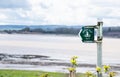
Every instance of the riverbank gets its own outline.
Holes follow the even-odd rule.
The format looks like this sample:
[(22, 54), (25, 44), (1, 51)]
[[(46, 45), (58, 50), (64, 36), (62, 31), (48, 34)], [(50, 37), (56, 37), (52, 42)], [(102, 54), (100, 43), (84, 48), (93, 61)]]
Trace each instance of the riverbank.
[[(0, 60), (1, 58), (0, 63), (0, 67), (1, 65), (0, 69), (11, 69), (26, 70), (41, 70), (46, 71), (57, 72), (55, 71), (60, 72), (66, 72), (67, 74), (68, 70), (67, 70), (71, 65), (69, 61), (68, 62), (64, 60), (58, 59), (52, 59), (48, 56), (38, 55), (20, 55), (16, 54), (18, 55), (14, 54), (0, 54)], [(84, 67), (93, 68), (96, 66), (92, 64), (78, 64), (78, 68), (82, 68), (81, 71), (82, 69), (81, 73), (82, 72)], [(81, 70), (77, 71), (80, 72), (80, 71)]]
[[(58, 72), (68, 72), (67, 68), (68, 68), (72, 65), (68, 62), (63, 61), (65, 60), (55, 59), (50, 59), (50, 58), (49, 56), (37, 55), (23, 55), (7, 54), (0, 54), (0, 67), (1, 65), (0, 69), (16, 69), (21, 70), (19, 69), (23, 70), (42, 70), (43, 67), (43, 72), (44, 70), (44, 68), (45, 66), (48, 70), (45, 70), (46, 71), (50, 71), (55, 72), (55, 70), (57, 71), (58, 69)], [(81, 72), (86, 70), (83, 68), (87, 68), (86, 72), (88, 70), (95, 71), (96, 65), (94, 64), (80, 63), (79, 62), (77, 67), (78, 69), (78, 72)], [(119, 71), (120, 69), (120, 65), (116, 66), (117, 65), (112, 65), (111, 67), (113, 71)], [(79, 70), (80, 68), (82, 71)], [(51, 71), (53, 70), (54, 68), (54, 71)], [(41, 68), (41, 69), (37, 69), (40, 68)], [(53, 69), (51, 70), (48, 69)], [(21, 68), (22, 66), (22, 69)], [(33, 68), (35, 69), (32, 69)]]

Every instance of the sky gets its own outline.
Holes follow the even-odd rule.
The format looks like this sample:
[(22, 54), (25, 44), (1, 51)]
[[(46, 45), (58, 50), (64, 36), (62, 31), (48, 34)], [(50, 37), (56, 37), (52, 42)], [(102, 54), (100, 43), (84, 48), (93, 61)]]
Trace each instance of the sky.
[(7, 25), (11, 24), (14, 25), (70, 25), (68, 26), (75, 25), (96, 25), (98, 20), (100, 20), (104, 22), (104, 26), (120, 26), (120, 0), (0, 0), (0, 24), (3, 25)]

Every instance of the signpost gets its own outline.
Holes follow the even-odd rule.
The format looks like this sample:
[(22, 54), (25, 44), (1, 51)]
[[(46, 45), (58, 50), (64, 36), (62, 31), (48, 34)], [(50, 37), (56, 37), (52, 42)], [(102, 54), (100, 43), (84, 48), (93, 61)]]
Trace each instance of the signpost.
[(80, 33), (80, 35), (82, 38), (82, 42), (94, 42), (94, 27), (84, 26), (86, 27), (82, 27), (82, 29)]
[[(97, 46), (97, 66), (101, 68), (102, 68), (102, 40), (103, 38), (102, 33), (103, 31), (102, 30), (103, 22), (99, 21), (97, 24), (97, 42), (96, 40)], [(97, 73), (97, 77), (102, 77), (102, 73)]]
[[(83, 29), (79, 32), (79, 36), (81, 36), (82, 40), (82, 42), (87, 43), (95, 43), (96, 41), (97, 45), (97, 66), (101, 68), (102, 68), (102, 40), (103, 36), (102, 33), (103, 31), (102, 30), (103, 22), (102, 21), (98, 21), (97, 25), (93, 26), (86, 26), (81, 28)], [(94, 40), (94, 29), (97, 29), (97, 40)], [(102, 77), (102, 73), (97, 73), (97, 77)]]

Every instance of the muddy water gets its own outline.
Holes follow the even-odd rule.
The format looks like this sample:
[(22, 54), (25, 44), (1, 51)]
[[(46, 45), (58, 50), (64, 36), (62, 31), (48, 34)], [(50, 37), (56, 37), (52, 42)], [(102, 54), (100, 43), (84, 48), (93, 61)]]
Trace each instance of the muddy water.
[[(5, 54), (9, 54), (26, 55), (39, 55), (48, 56), (50, 60), (51, 59), (60, 60), (65, 62), (69, 62), (69, 59), (73, 56), (75, 55), (79, 57), (78, 60), (79, 63), (96, 64), (96, 58), (97, 52), (96, 43), (92, 43), (90, 44), (86, 43), (82, 43), (80, 38), (77, 36), (73, 36), (55, 35), (33, 35), (27, 34), (29, 35), (23, 34), (11, 34), (13, 35), (5, 34), (0, 34), (0, 53)], [(106, 64), (119, 66), (120, 64), (120, 39), (110, 38), (104, 38), (103, 41), (103, 64)], [(37, 59), (32, 59), (32, 61), (40, 61)]]

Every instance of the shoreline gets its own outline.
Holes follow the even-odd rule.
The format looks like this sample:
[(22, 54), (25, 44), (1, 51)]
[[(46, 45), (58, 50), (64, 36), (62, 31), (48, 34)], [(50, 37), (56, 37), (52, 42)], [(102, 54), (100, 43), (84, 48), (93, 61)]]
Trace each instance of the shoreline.
[[(49, 56), (37, 55), (17, 55), (13, 54), (15, 55), (9, 54), (0, 54), (0, 64), (7, 65), (24, 65), (33, 66), (48, 67), (69, 67), (72, 65), (68, 62), (65, 62), (61, 60), (57, 59), (50, 59), (50, 57)], [(78, 68), (94, 68), (97, 66), (94, 64), (82, 63), (78, 63), (77, 69)], [(120, 64), (116, 64), (118, 65), (111, 65), (112, 70), (119, 71), (120, 69)], [(34, 59), (40, 59), (37, 61), (33, 61), (30, 59), (36, 60)]]

